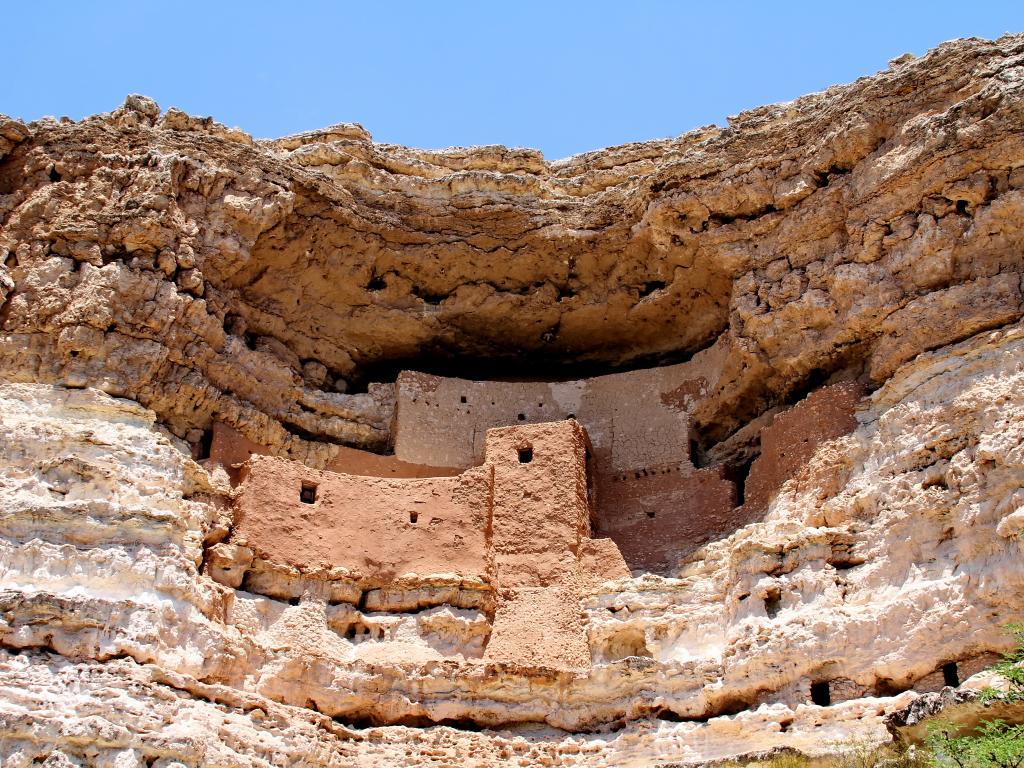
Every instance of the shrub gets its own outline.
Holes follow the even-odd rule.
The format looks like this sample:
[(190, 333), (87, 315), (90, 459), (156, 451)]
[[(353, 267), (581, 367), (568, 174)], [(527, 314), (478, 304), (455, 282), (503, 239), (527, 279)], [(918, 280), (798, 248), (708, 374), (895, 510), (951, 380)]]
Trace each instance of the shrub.
[(983, 721), (971, 735), (958, 735), (963, 728), (949, 723), (939, 723), (931, 727), (927, 744), (933, 754), (932, 765), (942, 768), (1019, 768), (1024, 764), (1024, 725), (1009, 725), (1001, 720)]
[[(1021, 768), (1024, 764), (1024, 725), (1011, 725), (1002, 720), (983, 721), (972, 733), (964, 733), (969, 729), (947, 722), (939, 722), (930, 726), (927, 744), (933, 754), (932, 765), (941, 768)], [(1024, 624), (1009, 624), (1006, 629), (1016, 640), (1015, 649), (991, 668), (1007, 681), (1008, 690), (1004, 691), (988, 688), (982, 691), (981, 701), (1024, 702)]]

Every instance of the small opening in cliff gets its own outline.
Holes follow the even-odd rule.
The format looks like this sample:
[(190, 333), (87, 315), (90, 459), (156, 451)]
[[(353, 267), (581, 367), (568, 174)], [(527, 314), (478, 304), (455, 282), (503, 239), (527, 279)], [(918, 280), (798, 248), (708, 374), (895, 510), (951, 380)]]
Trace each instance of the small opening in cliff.
[(944, 685), (951, 687), (959, 687), (960, 681), (958, 671), (958, 666), (956, 662), (951, 662), (943, 665), (942, 670)]
[(386, 289), (386, 283), (382, 276), (374, 275), (369, 281), (366, 286), (366, 290), (374, 292)]
[(724, 469), (724, 475), (725, 479), (733, 483), (735, 488), (735, 502), (736, 506), (743, 506), (745, 499), (745, 486), (753, 463), (760, 453), (759, 438), (758, 439), (758, 446), (753, 454), (743, 460), (736, 463), (726, 463)]
[(674, 722), (682, 722), (686, 721), (686, 718), (674, 711), (665, 707), (661, 707), (652, 712), (653, 717), (663, 721)]
[(764, 604), (767, 616), (774, 619), (779, 613), (781, 604), (781, 589), (776, 587), (769, 590), (764, 597)]
[(518, 459), (520, 463), (525, 464), (532, 462), (533, 458), (533, 451), (532, 447), (518, 448)]
[(895, 681), (889, 678), (880, 678), (875, 681), (874, 690), (875, 695), (881, 697), (888, 697), (895, 696), (911, 688), (908, 683)]
[(663, 281), (649, 281), (644, 283), (639, 293), (639, 298), (643, 299), (649, 296), (658, 290), (662, 290), (667, 287), (667, 283)]
[(16, 254), (12, 252), (6, 257), (4, 264), (7, 268), (12, 269), (18, 266), (19, 262)]
[(460, 397), (460, 401), (462, 404), (466, 404), (467, 402), (467, 397), (464, 395)]
[(213, 431), (212, 428), (203, 431), (201, 438), (196, 443), (193, 447), (193, 452), (194, 460), (198, 461), (210, 458), (213, 439)]
[(519, 413), (517, 417), (518, 421), (525, 421), (526, 417), (524, 413)]
[(415, 524), (418, 520), (418, 512), (414, 511), (410, 511), (409, 516), (410, 523)]
[(652, 654), (647, 645), (644, 632), (639, 627), (625, 627), (605, 638), (596, 646), (602, 660), (607, 663), (624, 660), (631, 657), (652, 658)]
[(50, 167), (48, 176), (50, 181), (54, 183), (60, 182), (62, 178), (61, 174), (59, 173), (54, 165), (51, 165)]
[(689, 440), (689, 455), (691, 462), (695, 467), (700, 466), (699, 461), (700, 463), (700, 442), (695, 438), (691, 437)]
[(317, 484), (307, 481), (302, 481), (300, 489), (300, 502), (308, 504), (314, 504), (317, 499), (317, 492), (318, 488)]
[(816, 682), (811, 684), (811, 695), (812, 703), (819, 706), (831, 706), (831, 695), (829, 683), (826, 681)]

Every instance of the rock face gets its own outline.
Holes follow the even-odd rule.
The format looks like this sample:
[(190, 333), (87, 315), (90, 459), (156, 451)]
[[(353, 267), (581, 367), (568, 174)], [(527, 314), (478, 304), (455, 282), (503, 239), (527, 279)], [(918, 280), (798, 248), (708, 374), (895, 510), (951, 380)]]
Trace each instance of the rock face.
[(499, 147), (429, 151), (378, 144), (353, 124), (267, 142), (133, 95), (116, 111), (77, 122), (0, 120), (0, 755), (8, 765), (687, 765), (786, 748), (821, 754), (842, 739), (886, 740), (886, 715), (929, 710), (925, 692), (960, 683), (1007, 645), (1000, 626), (1024, 614), (1024, 298), (1024, 35), (959, 41), (861, 80), (678, 137), (547, 162), (537, 152)]

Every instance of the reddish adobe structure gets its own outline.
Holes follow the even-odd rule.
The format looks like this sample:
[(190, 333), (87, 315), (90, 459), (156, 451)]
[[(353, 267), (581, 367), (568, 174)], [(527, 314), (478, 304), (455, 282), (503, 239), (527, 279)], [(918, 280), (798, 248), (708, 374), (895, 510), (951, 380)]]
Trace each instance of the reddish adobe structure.
[[(849, 433), (856, 425), (854, 410), (864, 390), (853, 381), (821, 388), (782, 414), (761, 431), (761, 455), (752, 465), (745, 485), (746, 503), (737, 507), (737, 491), (724, 466), (696, 468), (690, 458), (689, 411), (710, 385), (701, 372), (713, 379), (713, 358), (690, 363), (575, 382), (473, 382), (404, 372), (399, 379), (395, 457), (340, 447), (320, 482), (346, 485), (330, 492), (358, 507), (363, 496), (378, 498), (388, 510), (414, 515), (411, 498), (429, 489), (428, 499), (413, 504), (445, 511), (430, 517), (442, 538), (449, 529), (461, 542), (474, 541), (475, 533), (459, 530), (453, 520), (470, 521), (467, 512), (457, 510), (452, 477), (471, 477), (465, 470), (474, 465), (498, 467), (513, 451), (498, 446), (503, 430), (489, 429), (481, 439), (482, 424), (511, 418), (506, 412), (517, 409), (517, 441), (542, 414), (557, 416), (570, 407), (579, 410), (565, 423), (587, 418), (591, 428), (579, 431), (585, 444), (581, 449), (549, 434), (544, 467), (552, 451), (564, 451), (569, 464), (558, 471), (582, 479), (586, 516), (572, 495), (548, 501), (553, 514), (586, 517), (596, 537), (610, 537), (632, 571), (667, 572), (699, 547), (761, 517), (783, 484), (805, 464), (821, 442)], [(240, 462), (268, 451), (223, 424), (215, 424), (210, 457), (225, 464), (237, 483)], [(385, 552), (346, 553), (323, 552), (323, 561), (363, 571), (384, 568), (385, 581), (404, 563), (421, 569), (425, 562), (397, 559)], [(380, 536), (376, 541), (389, 547), (428, 547), (430, 543), (378, 528), (381, 517), (373, 513), (361, 529)], [(568, 550), (563, 545), (545, 537), (533, 554), (538, 565), (554, 551), (556, 559)], [(513, 464), (505, 468), (511, 487), (543, 470), (540, 464), (526, 470)], [(587, 546), (573, 550), (572, 560), (593, 555), (603, 544), (589, 537)], [(369, 478), (424, 479), (423, 486), (371, 482)], [(266, 477), (286, 471), (257, 461)], [(518, 546), (532, 538), (522, 530), (512, 541)], [(570, 465), (577, 449), (582, 450), (582, 466)], [(551, 586), (553, 579), (536, 579), (535, 586)], [(502, 479), (494, 476), (492, 493), (502, 487)], [(486, 546), (500, 546), (501, 531)]]
[(695, 470), (687, 461), (674, 464), (611, 476), (599, 476), (596, 494), (600, 510), (614, 510), (615, 514), (602, 514), (599, 519), (598, 535), (614, 539), (630, 568), (655, 571), (666, 570), (707, 542), (732, 532), (747, 522), (736, 502), (736, 485), (726, 478), (723, 466)]
[(488, 585), (493, 595), (494, 625), (483, 659), (494, 662), (525, 663), (556, 668), (580, 668), (591, 663), (578, 606), (580, 584), (629, 576), (629, 571), (611, 540), (592, 541), (587, 471), (588, 438), (579, 423), (568, 421), (490, 430), (484, 464), (450, 478), (371, 478), (315, 470), (284, 459), (254, 455), (245, 465), (235, 502), (235, 524), (229, 542), (251, 550), (257, 560), (286, 572), (312, 573), (343, 569), (363, 588), (386, 588), (396, 580), (417, 578), (426, 583), (439, 577)]
[(213, 421), (209, 453), (209, 457), (212, 462), (219, 464), (225, 469), (233, 486), (240, 481), (242, 464), (255, 455), (270, 455), (270, 451), (266, 447), (247, 438), (238, 431), (219, 421)]
[(487, 536), (492, 475), (488, 467), (475, 468), (455, 477), (420, 479), (371, 478), (315, 470), (290, 460), (255, 455), (245, 464), (239, 492), (235, 500), (235, 518), (231, 542), (249, 547), (259, 559), (308, 571), (341, 567), (375, 585), (386, 584), (405, 574), (453, 574), (468, 579), (483, 579), (487, 573)]
[(864, 393), (863, 386), (855, 382), (842, 382), (816, 390), (792, 407), (776, 415), (772, 423), (760, 431), (761, 453), (752, 464), (746, 481), (744, 506), (751, 519), (763, 513), (786, 481), (795, 475), (808, 461), (822, 442), (840, 437), (853, 431), (857, 425), (855, 410)]
[(406, 372), (398, 378), (395, 426), (395, 455), (408, 462), (471, 466), (483, 459), (483, 437), (491, 427), (568, 418), (580, 421), (591, 438), (592, 500), (598, 532), (615, 540), (632, 570), (664, 570), (711, 538), (734, 529), (735, 488), (719, 469), (698, 469), (693, 466), (690, 411), (718, 377), (719, 351), (710, 349), (686, 363), (565, 382), (481, 382)]
[[(459, 474), (463, 468), (420, 465), (402, 461), (394, 456), (387, 456), (338, 445), (334, 458), (325, 466), (328, 471), (368, 477), (418, 478), (450, 476)], [(233, 485), (237, 485), (240, 479), (241, 465), (254, 455), (272, 455), (266, 447), (247, 438), (238, 431), (219, 421), (214, 421), (212, 429), (209, 459), (225, 468)]]

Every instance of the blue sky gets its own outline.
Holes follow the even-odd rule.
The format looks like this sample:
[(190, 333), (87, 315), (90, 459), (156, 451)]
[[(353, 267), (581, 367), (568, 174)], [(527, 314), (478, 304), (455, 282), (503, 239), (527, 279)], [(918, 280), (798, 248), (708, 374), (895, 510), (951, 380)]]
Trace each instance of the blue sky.
[(965, 36), (995, 37), (1007, 31), (1024, 31), (1024, 2), (898, 2), (640, 2), (439, 2), (196, 2), (192, 0), (115, 2), (33, 0), (7, 3), (3, 9), (5, 73), (0, 85), (0, 112), (30, 120), (46, 115), (79, 117), (115, 108), (129, 92), (147, 93), (164, 108), (174, 106), (238, 126), (259, 137), (274, 137), (340, 122), (360, 122), (379, 140), (423, 147), (498, 143), (539, 148), (550, 159), (620, 143), (676, 135), (754, 106), (789, 99), (886, 68), (887, 60), (908, 51), (919, 55), (943, 40)]

